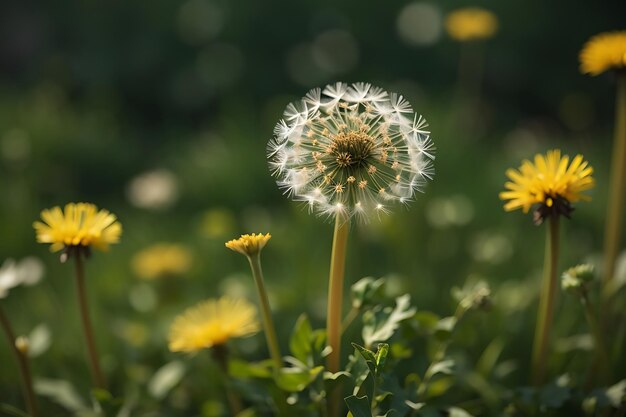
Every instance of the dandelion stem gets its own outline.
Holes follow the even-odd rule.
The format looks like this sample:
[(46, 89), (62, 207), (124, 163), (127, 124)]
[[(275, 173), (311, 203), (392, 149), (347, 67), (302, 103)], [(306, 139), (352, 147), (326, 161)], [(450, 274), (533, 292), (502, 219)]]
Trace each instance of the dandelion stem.
[(344, 275), (347, 241), (350, 224), (348, 219), (338, 214), (336, 218), (333, 239), (329, 280), (329, 287), (327, 313), (327, 336), (328, 344), (332, 349), (327, 359), (327, 370), (334, 373), (339, 371), (340, 363), (341, 316), (343, 296)]
[(593, 310), (586, 291), (583, 291), (580, 296), (580, 301), (584, 308), (585, 316), (594, 339), (594, 345), (596, 353), (596, 363), (602, 364), (603, 376), (607, 381), (610, 379), (610, 367), (608, 365), (609, 358), (608, 351), (603, 335)]
[[(345, 264), (347, 241), (350, 224), (349, 219), (340, 214), (337, 214), (335, 221), (329, 278), (329, 286), (327, 312), (327, 344), (331, 347), (331, 351), (327, 358), (327, 371), (334, 373), (340, 371), (340, 351), (342, 327), (342, 308)], [(329, 393), (329, 399), (328, 406), (330, 417), (338, 416), (341, 402), (340, 387), (335, 387), (334, 392)]]
[(235, 416), (242, 411), (242, 404), (237, 394), (231, 389), (228, 378), (228, 349), (224, 344), (213, 345), (212, 352), (213, 356), (223, 374), (224, 386), (225, 391), (232, 417)]
[(549, 342), (551, 333), (553, 317), (557, 283), (557, 269), (559, 249), (559, 218), (557, 214), (549, 217), (547, 228), (543, 277), (542, 289), (540, 295), (539, 309), (538, 314), (534, 340), (532, 363), (532, 378), (533, 384), (537, 386), (543, 383), (549, 350)]
[(282, 357), (279, 346), (275, 327), (272, 318), (270, 305), (264, 283), (263, 275), (260, 260), (260, 253), (249, 255), (248, 257), (261, 305), (263, 320), (264, 331), (269, 352), (277, 371), (282, 367)]
[(22, 379), (22, 390), (28, 413), (33, 417), (37, 417), (39, 415), (33, 385), (28, 358), (26, 352), (21, 352), (15, 345), (16, 340), (15, 335), (9, 322), (0, 305), (0, 324), (9, 342), (10, 348), (14, 355), (20, 371)]
[(612, 156), (611, 174), (608, 198), (604, 240), (604, 262), (603, 301), (602, 321), (604, 322), (609, 309), (608, 302), (611, 295), (610, 284), (615, 272), (615, 262), (619, 251), (622, 226), (624, 215), (624, 195), (626, 184), (626, 73), (622, 72), (617, 74), (616, 115), (615, 135)]
[(96, 388), (106, 389), (106, 383), (100, 367), (99, 360), (96, 348), (89, 312), (85, 286), (84, 264), (82, 258), (82, 254), (80, 250), (76, 250), (72, 254), (75, 260), (75, 271), (76, 285), (82, 323), (88, 357), (88, 361), (90, 368), (94, 385)]

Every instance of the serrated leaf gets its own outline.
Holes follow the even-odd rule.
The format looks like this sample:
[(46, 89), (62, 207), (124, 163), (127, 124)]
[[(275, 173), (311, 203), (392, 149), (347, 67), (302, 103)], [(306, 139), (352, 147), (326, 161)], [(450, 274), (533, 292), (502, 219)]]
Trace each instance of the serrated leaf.
[(367, 396), (359, 397), (353, 395), (348, 397), (344, 398), (344, 400), (348, 408), (354, 417), (372, 417), (372, 415), (370, 407), (370, 403)]
[(157, 370), (151, 379), (148, 384), (148, 391), (151, 396), (157, 399), (162, 399), (181, 381), (186, 371), (186, 368), (183, 362), (177, 360), (169, 363)]
[(410, 306), (410, 296), (407, 294), (396, 298), (396, 307), (392, 310), (384, 309), (377, 312), (368, 312), (369, 314), (364, 315), (364, 323), (362, 336), (366, 346), (372, 346), (374, 342), (384, 342), (391, 338), (399, 326), (400, 322), (412, 317), (415, 313), (416, 309)]
[(295, 368), (284, 368), (275, 376), (276, 383), (280, 388), (288, 392), (299, 392), (303, 390), (314, 381), (317, 376), (322, 372), (324, 366), (319, 366), (309, 370), (303, 370)]
[(292, 333), (289, 344), (292, 355), (303, 363), (305, 364), (312, 365), (312, 360), (311, 356), (312, 348), (313, 331), (307, 316), (303, 313), (297, 320)]

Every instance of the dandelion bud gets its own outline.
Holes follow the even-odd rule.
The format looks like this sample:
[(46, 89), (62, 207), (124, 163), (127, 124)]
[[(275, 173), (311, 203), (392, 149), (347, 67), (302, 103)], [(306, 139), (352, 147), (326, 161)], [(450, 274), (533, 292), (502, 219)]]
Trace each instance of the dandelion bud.
[(27, 337), (25, 336), (19, 336), (15, 341), (15, 346), (20, 353), (25, 356), (28, 355), (29, 349), (29, 341)]

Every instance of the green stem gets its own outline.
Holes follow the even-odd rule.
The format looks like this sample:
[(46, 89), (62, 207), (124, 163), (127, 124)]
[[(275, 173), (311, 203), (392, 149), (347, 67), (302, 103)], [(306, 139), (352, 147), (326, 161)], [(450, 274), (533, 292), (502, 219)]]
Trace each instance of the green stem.
[(328, 345), (333, 349), (327, 359), (327, 370), (334, 373), (339, 371), (340, 363), (341, 316), (343, 297), (344, 276), (346, 252), (348, 234), (350, 225), (349, 220), (342, 216), (337, 214), (334, 230), (329, 279), (329, 287), (327, 311), (327, 333)]
[(103, 374), (101, 370), (91, 323), (86, 293), (85, 284), (84, 264), (82, 258), (82, 252), (76, 249), (72, 254), (75, 260), (75, 273), (77, 293), (83, 330), (88, 357), (88, 362), (91, 372), (94, 386), (102, 389), (106, 389), (106, 383)]
[(611, 175), (609, 189), (605, 229), (604, 252), (604, 265), (605, 271), (603, 285), (603, 298), (602, 321), (604, 322), (608, 311), (607, 302), (611, 295), (610, 283), (613, 278), (615, 270), (615, 262), (619, 251), (624, 211), (624, 193), (626, 185), (626, 72), (621, 72), (617, 76), (616, 113), (615, 132), (612, 156)]
[(557, 269), (559, 249), (559, 220), (558, 216), (550, 216), (547, 229), (542, 290), (540, 296), (539, 308), (535, 333), (533, 350), (532, 365), (532, 380), (534, 385), (538, 386), (542, 384), (544, 380), (546, 366), (549, 353), (549, 344), (552, 326), (557, 283)]
[[(335, 223), (331, 256), (327, 313), (327, 343), (332, 349), (327, 358), (327, 371), (334, 373), (340, 371), (340, 352), (342, 324), (341, 322), (345, 265), (347, 242), (350, 225), (350, 221), (344, 216), (338, 214), (335, 219)], [(329, 405), (329, 415), (333, 417), (337, 416), (339, 412), (341, 403), (340, 391), (340, 387), (336, 387), (334, 392), (330, 393), (328, 407)]]
[(277, 371), (283, 366), (282, 358), (275, 328), (272, 318), (270, 305), (264, 283), (260, 260), (260, 253), (248, 256), (248, 257), (259, 298), (261, 306), (263, 321), (264, 331), (269, 352), (274, 364), (276, 371)]
[(212, 351), (213, 357), (217, 363), (223, 376), (224, 386), (225, 391), (231, 414), (231, 416), (235, 416), (241, 412), (243, 408), (238, 395), (234, 392), (230, 386), (228, 378), (228, 350), (226, 346), (222, 344), (213, 346)]
[(0, 305), (0, 325), (5, 333), (19, 369), (22, 379), (22, 390), (28, 413), (33, 417), (38, 417), (38, 411), (28, 359), (26, 352), (21, 352), (15, 345), (16, 340), (15, 335), (9, 322)]
[(596, 352), (596, 362), (601, 365), (603, 372), (604, 382), (608, 382), (610, 379), (610, 367), (608, 366), (610, 359), (605, 341), (594, 312), (590, 303), (587, 292), (583, 291), (580, 296), (580, 300), (584, 308), (585, 316), (594, 339), (594, 344)]

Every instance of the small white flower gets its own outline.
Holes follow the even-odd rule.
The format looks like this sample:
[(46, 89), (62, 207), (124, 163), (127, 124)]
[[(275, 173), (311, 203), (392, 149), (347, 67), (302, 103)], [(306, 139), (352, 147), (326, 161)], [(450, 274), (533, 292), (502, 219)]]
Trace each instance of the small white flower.
[(274, 137), (269, 141), (267, 149), (270, 170), (277, 179), (278, 185), (294, 200), (306, 202), (311, 210), (329, 217), (340, 215), (366, 220), (371, 213), (387, 213), (392, 202), (407, 203), (413, 199), (416, 191), (421, 191), (427, 180), (432, 180), (434, 173), (432, 162), (435, 158), (433, 146), (425, 119), (414, 113), (409, 103), (402, 96), (365, 83), (356, 83), (349, 86), (343, 83), (335, 83), (322, 89), (314, 89), (298, 102), (289, 104), (274, 130)]

